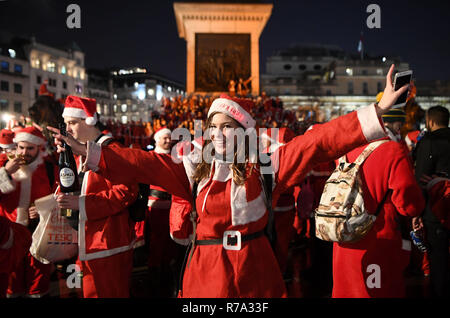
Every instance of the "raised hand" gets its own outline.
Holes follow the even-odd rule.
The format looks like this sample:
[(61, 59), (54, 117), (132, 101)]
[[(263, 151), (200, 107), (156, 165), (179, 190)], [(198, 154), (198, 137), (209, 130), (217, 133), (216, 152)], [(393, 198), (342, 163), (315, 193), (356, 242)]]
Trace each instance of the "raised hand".
[(57, 152), (60, 153), (65, 150), (62, 146), (62, 142), (64, 141), (67, 145), (71, 147), (72, 149), (73, 154), (85, 156), (86, 154), (86, 145), (78, 141), (70, 135), (64, 136), (60, 134), (60, 130), (56, 128), (50, 126), (46, 126), (49, 131), (53, 132), (54, 141), (56, 146), (57, 146)]
[(377, 110), (377, 114), (380, 116), (388, 111), (395, 103), (398, 98), (407, 90), (408, 90), (409, 84), (405, 85), (396, 91), (395, 90), (392, 81), (392, 77), (395, 64), (392, 64), (386, 77), (386, 86), (381, 99), (378, 105)]

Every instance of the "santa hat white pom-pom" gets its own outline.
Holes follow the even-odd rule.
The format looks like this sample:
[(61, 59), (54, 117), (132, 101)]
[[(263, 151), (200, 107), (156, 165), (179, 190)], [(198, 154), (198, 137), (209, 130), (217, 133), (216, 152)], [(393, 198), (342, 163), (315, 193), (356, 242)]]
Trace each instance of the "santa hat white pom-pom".
[(96, 119), (93, 117), (87, 117), (85, 120), (86, 124), (92, 126), (96, 124)]
[(94, 113), (94, 116), (91, 117), (87, 117), (85, 120), (86, 124), (92, 126), (96, 124), (97, 122), (97, 113)]

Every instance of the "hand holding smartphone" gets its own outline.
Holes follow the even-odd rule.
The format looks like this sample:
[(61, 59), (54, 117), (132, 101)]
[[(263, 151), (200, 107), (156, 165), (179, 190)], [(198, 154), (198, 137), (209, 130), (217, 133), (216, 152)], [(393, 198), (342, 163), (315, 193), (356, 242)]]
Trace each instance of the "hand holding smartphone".
[[(399, 72), (395, 74), (394, 81), (394, 90), (396, 91), (405, 85), (410, 83), (412, 79), (412, 70), (408, 70), (408, 71)], [(409, 90), (407, 90), (401, 95), (399, 97), (395, 103), (392, 108), (396, 108), (403, 107), (406, 103), (409, 92)]]

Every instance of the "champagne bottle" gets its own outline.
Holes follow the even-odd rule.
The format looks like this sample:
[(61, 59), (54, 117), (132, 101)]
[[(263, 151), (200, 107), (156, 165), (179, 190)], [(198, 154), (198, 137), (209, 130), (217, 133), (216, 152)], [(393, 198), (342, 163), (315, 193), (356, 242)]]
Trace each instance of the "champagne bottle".
[[(63, 141), (62, 147), (66, 150), (60, 153), (58, 165), (59, 165), (60, 189), (61, 192), (67, 194), (78, 194), (80, 189), (76, 163), (70, 146)], [(67, 217), (71, 217), (73, 211), (70, 209), (61, 209), (61, 215)], [(67, 136), (65, 125), (65, 122), (59, 126), (61, 135)]]

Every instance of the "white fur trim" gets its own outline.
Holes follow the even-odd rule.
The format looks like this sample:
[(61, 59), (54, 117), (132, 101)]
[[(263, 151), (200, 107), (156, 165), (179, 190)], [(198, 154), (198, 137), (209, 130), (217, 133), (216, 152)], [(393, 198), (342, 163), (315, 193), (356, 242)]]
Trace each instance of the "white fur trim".
[(63, 111), (62, 118), (69, 117), (80, 118), (84, 119), (88, 117), (86, 113), (83, 109), (79, 108), (69, 107), (65, 107)]
[(170, 149), (166, 150), (161, 148), (158, 146), (156, 146), (154, 151), (159, 154), (169, 154), (171, 152)]
[(171, 134), (171, 130), (167, 128), (163, 128), (165, 129), (159, 130), (159, 131), (155, 133), (154, 138), (155, 140), (159, 139), (162, 135), (168, 134)]
[(87, 154), (85, 162), (83, 163), (83, 167), (87, 166), (88, 169), (94, 171), (94, 172), (98, 170), (98, 165), (100, 161), (101, 157), (101, 152), (102, 148), (101, 145), (91, 141), (88, 141), (87, 146)]
[(219, 112), (224, 113), (228, 115), (236, 120), (242, 125), (247, 128), (255, 127), (256, 122), (248, 112), (242, 107), (237, 103), (231, 100), (224, 98), (216, 98), (213, 102), (208, 112), (208, 117), (214, 112)]
[(15, 181), (10, 178), (6, 171), (6, 169), (5, 167), (1, 167), (0, 170), (0, 192), (4, 194), (6, 194), (10, 193), (14, 191), (16, 187)]
[(247, 224), (258, 220), (263, 217), (266, 212), (267, 208), (265, 202), (265, 196), (263, 191), (261, 191), (260, 195), (255, 199), (253, 201), (247, 202), (246, 195), (246, 191), (245, 186), (237, 186), (232, 180), (231, 185), (231, 189), (230, 198), (232, 218), (232, 226)]
[(46, 144), (46, 140), (29, 133), (24, 132), (21, 132), (17, 133), (14, 139), (13, 138), (14, 143), (22, 142), (23, 141), (31, 143), (37, 145), (44, 145)]
[(384, 128), (381, 124), (378, 117), (376, 111), (375, 106), (376, 105), (372, 104), (357, 110), (357, 116), (363, 133), (367, 141), (370, 141), (386, 137), (386, 132)]
[(0, 148), (7, 149), (15, 148), (16, 144), (14, 143), (10, 144), (0, 144)]

